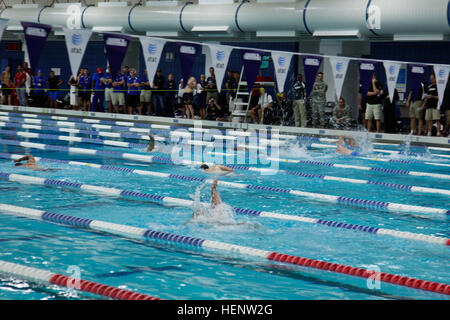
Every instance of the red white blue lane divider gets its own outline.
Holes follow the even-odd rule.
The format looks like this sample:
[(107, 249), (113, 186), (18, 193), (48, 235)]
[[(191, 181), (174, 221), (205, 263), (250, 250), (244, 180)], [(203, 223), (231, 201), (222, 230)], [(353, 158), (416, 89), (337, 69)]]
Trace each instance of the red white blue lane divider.
[[(131, 160), (148, 163), (175, 164), (170, 158), (146, 155), (141, 154), (117, 152), (115, 151), (99, 150), (80, 148), (71, 147), (55, 145), (50, 145), (38, 143), (28, 142), (23, 142), (14, 140), (0, 139), (0, 144), (10, 145), (17, 146), (21, 146), (27, 148), (31, 148), (43, 150), (62, 152), (66, 152), (74, 154), (89, 155), (96, 156), (96, 155), (115, 158)], [(201, 162), (188, 161), (188, 164), (201, 164)]]
[[(354, 179), (307, 173), (292, 171), (286, 171), (286, 174), (307, 178), (316, 178), (329, 181), (334, 181), (357, 184), (368, 184), (391, 188), (411, 192), (450, 195), (450, 190), (407, 185), (382, 182), (358, 179)], [(144, 175), (151, 175), (156, 177), (171, 178), (188, 181), (201, 181), (199, 182), (213, 181), (207, 179), (180, 175), (176, 175), (150, 171), (146, 170), (136, 170), (122, 167), (101, 165), (75, 161), (63, 160), (35, 157), (36, 161), (52, 163), (61, 163), (75, 165), (87, 166), (103, 170), (122, 171)], [(259, 187), (255, 185), (238, 183), (228, 183), (228, 187), (243, 189), (250, 189)], [(18, 154), (0, 153), (0, 158), (4, 158), (13, 160), (18, 159), (23, 156)], [(259, 189), (263, 191), (276, 192), (285, 192), (285, 190), (293, 191), (294, 190), (280, 188), (268, 187), (268, 189)], [(218, 183), (226, 183), (221, 181)]]
[[(318, 260), (303, 257), (264, 250), (222, 242), (197, 238), (125, 225), (118, 224), (97, 220), (82, 218), (39, 210), (8, 205), (4, 204), (0, 204), (0, 211), (9, 214), (56, 223), (68, 226), (100, 231), (128, 238), (141, 239), (173, 244), (178, 244), (184, 247), (189, 246), (212, 251), (235, 259), (237, 253), (244, 256), (257, 258), (316, 269), (331, 272), (349, 275), (357, 277), (368, 278), (374, 276), (374, 271), (370, 271), (366, 269)], [(398, 285), (441, 294), (450, 295), (450, 285), (387, 273), (378, 273), (377, 278), (379, 277), (380, 281)]]
[(133, 127), (151, 129), (149, 128), (159, 129), (174, 130), (182, 127), (180, 126), (173, 126), (153, 124), (135, 122), (119, 121), (112, 121), (95, 119), (87, 118), (80, 118), (60, 116), (53, 116), (23, 113), (4, 112), (0, 112), (0, 116), (8, 116), (28, 118), (39, 119), (47, 119), (59, 121), (65, 121), (85, 123), (92, 124), (100, 124), (112, 126), (118, 126)]
[(30, 138), (61, 141), (83, 143), (101, 145), (106, 146), (110, 146), (126, 148), (135, 149), (146, 149), (148, 146), (148, 144), (141, 144), (111, 140), (95, 139), (78, 137), (61, 135), (42, 134), (38, 133), (27, 132), (8, 130), (0, 130), (0, 134), (4, 134), (6, 135), (26, 138)]
[[(185, 207), (191, 207), (194, 201), (185, 199), (175, 198), (140, 192), (98, 186), (67, 181), (65, 180), (47, 179), (38, 177), (0, 172), (0, 179), (27, 184), (46, 185), (62, 187), (70, 187), (94, 193), (112, 196), (117, 196), (141, 198), (169, 205), (177, 205)], [(321, 202), (336, 203), (345, 205), (369, 208), (376, 208), (396, 212), (405, 212), (410, 213), (415, 212), (425, 214), (428, 216), (444, 217), (450, 215), (450, 210), (437, 208), (408, 205), (379, 201), (354, 198), (324, 194), (306, 192), (295, 190), (289, 191), (289, 189), (279, 189), (280, 192), (284, 192), (312, 199)], [(260, 216), (263, 211), (239, 208), (234, 207), (233, 211), (239, 214), (244, 214), (252, 216)], [(257, 190), (267, 189), (271, 187), (256, 186), (251, 188)], [(265, 216), (273, 215), (276, 213), (265, 212)]]
[[(0, 115), (7, 116), (13, 116), (26, 118), (43, 119), (47, 119), (63, 121), (68, 121), (93, 124), (103, 124), (118, 127), (136, 127), (149, 128), (147, 124), (121, 121), (111, 121), (86, 118), (80, 118), (60, 116), (51, 116), (39, 114), (20, 113), (8, 112), (0, 112)], [(299, 141), (307, 140), (315, 142), (337, 142), (337, 139), (310, 137), (291, 135), (274, 134), (278, 139), (295, 140), (301, 140)], [(162, 125), (153, 124), (149, 127), (153, 129), (157, 128), (163, 130), (174, 130), (180, 128), (185, 128), (187, 127)], [(251, 136), (257, 135), (257, 133), (252, 132), (230, 131), (229, 133), (234, 135)], [(415, 146), (416, 147), (421, 147), (427, 150), (434, 150), (450, 152), (450, 148), (435, 147)], [(374, 145), (387, 145), (399, 147), (404, 147), (405, 145), (392, 144), (386, 143), (374, 143)], [(214, 132), (221, 131), (223, 135), (227, 133), (225, 131), (218, 129), (214, 129)], [(201, 129), (201, 132), (211, 132), (211, 129)], [(192, 131), (196, 131), (195, 128), (188, 128)]]
[[(90, 125), (82, 123), (54, 121), (50, 121), (33, 119), (28, 119), (1, 117), (0, 115), (0, 120), (11, 121), (16, 121), (20, 123), (31, 123), (46, 124), (65, 127), (78, 128), (105, 129), (113, 129), (112, 127), (104, 125)], [(332, 145), (326, 145), (314, 143), (310, 143), (315, 139), (320, 140), (316, 138), (312, 138), (313, 140), (307, 138), (305, 146), (313, 148), (336, 148)], [(414, 163), (431, 165), (450, 166), (450, 164), (437, 164), (432, 162), (420, 161), (411, 161), (402, 163)], [(268, 160), (275, 161), (295, 163), (295, 159), (278, 159), (272, 158)], [(263, 139), (269, 145), (279, 146), (285, 143), (281, 141), (275, 143), (271, 140)], [(403, 154), (402, 152), (397, 151), (375, 150), (376, 151), (392, 154)], [(217, 146), (219, 147), (223, 146), (219, 143), (197, 142), (198, 143), (203, 143), (203, 145)], [(148, 133), (147, 129), (131, 128), (128, 130)], [(427, 154), (412, 153), (408, 153), (408, 155), (419, 156), (425, 155)], [(161, 137), (154, 138), (162, 141), (166, 141), (168, 140)], [(110, 145), (118, 146), (114, 140)], [(262, 148), (257, 146), (247, 146), (250, 148)], [(195, 140), (191, 140), (189, 144), (195, 144)], [(450, 157), (445, 155), (436, 155), (440, 157)], [(390, 162), (401, 162), (390, 159)], [(94, 142), (90, 142), (84, 141), (87, 143), (96, 143)], [(122, 131), (125, 127), (121, 127)], [(226, 135), (221, 137), (227, 137)], [(139, 145), (138, 148), (142, 148)], [(362, 156), (357, 158), (363, 158)], [(125, 142), (121, 144), (126, 144)]]
[[(146, 135), (133, 134), (116, 132), (106, 132), (90, 130), (86, 130), (69, 128), (62, 127), (44, 126), (25, 124), (16, 123), (10, 122), (8, 123), (4, 122), (0, 122), (0, 127), (15, 128), (21, 129), (47, 131), (63, 133), (78, 134), (82, 134), (95, 136), (99, 136), (113, 138), (135, 139), (142, 140), (150, 140), (148, 134)], [(166, 141), (165, 137), (164, 139), (160, 139), (160, 141)], [(159, 139), (155, 137), (155, 141)]]
[[(286, 159), (286, 162), (299, 164), (314, 165), (321, 166), (338, 168), (343, 169), (350, 169), (366, 171), (374, 171), (382, 173), (400, 175), (423, 176), (441, 179), (450, 179), (450, 175), (444, 174), (439, 174), (433, 173), (412, 171), (406, 170), (392, 169), (371, 167), (365, 166), (361, 166), (342, 164), (309, 160)], [(388, 162), (397, 162), (390, 160), (385, 160)], [(432, 162), (427, 164), (433, 164)], [(416, 163), (421, 163), (419, 162), (413, 162)]]
[[(52, 124), (55, 126), (62, 126), (76, 128), (80, 127), (95, 129), (108, 129), (123, 130), (124, 127), (117, 128), (117, 126), (103, 125), (101, 123), (113, 124), (122, 123), (131, 131), (135, 131), (139, 128), (146, 128), (153, 126), (162, 129), (171, 130), (177, 128), (184, 128), (182, 127), (174, 127), (158, 125), (151, 125), (129, 122), (123, 122), (107, 121), (95, 119), (83, 119), (63, 117), (53, 116), (37, 116), (30, 119), (26, 118), (26, 115), (11, 113), (20, 116), (23, 118), (11, 117), (12, 118), (0, 116), (0, 120), (11, 121), (22, 123)], [(335, 148), (335, 145), (330, 145), (315, 143), (316, 142), (331, 141), (331, 139), (311, 137), (297, 137), (297, 140), (303, 142), (304, 145), (311, 148)], [(374, 149), (374, 151), (391, 154), (404, 154), (410, 156), (424, 156), (429, 154), (397, 151)], [(35, 119), (38, 118), (65, 119), (63, 120), (71, 119), (75, 121), (73, 122), (39, 120)], [(450, 158), (450, 155), (433, 154), (438, 157)], [(285, 144), (282, 140), (276, 143), (277, 146)], [(271, 145), (273, 141), (264, 139), (268, 145)], [(201, 132), (210, 132), (210, 129), (200, 129)], [(196, 128), (187, 128), (194, 132)], [(84, 122), (95, 123), (86, 125)], [(424, 161), (420, 161), (417, 163), (425, 163)], [(10, 114), (7, 112), (3, 112), (3, 114)], [(136, 126), (132, 126), (132, 124), (136, 124)], [(220, 143), (216, 145), (220, 147)], [(224, 134), (226, 133), (222, 132), (220, 133)]]
[[(58, 132), (65, 132), (82, 133), (80, 132), (73, 132), (75, 130), (90, 129), (99, 135), (99, 132), (93, 130), (114, 130), (120, 132), (127, 132), (148, 133), (162, 133), (163, 137), (154, 138), (155, 140), (168, 141), (171, 139), (166, 135), (173, 136), (183, 136), (189, 138), (193, 138), (192, 134), (186, 131), (175, 131), (165, 132), (161, 130), (153, 130), (129, 127), (114, 127), (102, 125), (95, 125), (73, 122), (49, 121), (24, 118), (12, 118), (0, 116), (0, 120), (9, 121), (7, 122), (1, 122), (1, 127), (20, 127), (19, 124), (22, 124), (22, 128), (27, 129), (46, 130), (53, 131), (57, 128), (59, 128)], [(216, 139), (235, 140), (242, 143), (242, 139), (239, 140), (232, 136), (220, 135), (215, 133), (211, 136)], [(260, 139), (268, 146), (279, 146), (282, 142), (266, 139)], [(114, 132), (109, 133), (101, 132), (101, 136), (118, 137)], [(126, 137), (124, 138), (141, 139), (143, 136), (130, 136)], [(216, 143), (217, 147), (223, 145), (225, 141), (222, 143)], [(86, 134), (93, 134), (95, 133), (82, 132)], [(40, 126), (40, 124), (45, 124), (45, 126)], [(249, 140), (244, 138), (244, 142)]]
[[(442, 237), (421, 234), (394, 230), (375, 227), (365, 226), (347, 223), (301, 216), (297, 216), (281, 214), (270, 212), (261, 212), (258, 217), (296, 221), (306, 223), (318, 224), (330, 227), (345, 229), (375, 234), (382, 235), (387, 235), (398, 238), (422, 241), (439, 244), (450, 245), (450, 239)], [(212, 184), (213, 180), (199, 177), (194, 177), (157, 172), (142, 170), (138, 170), (121, 167), (95, 164), (73, 161), (35, 157), (36, 162), (60, 163), (85, 166), (110, 171), (117, 171), (164, 178), (176, 179), (186, 181), (206, 183)], [(234, 183), (222, 181), (217, 181), (220, 186), (243, 189), (253, 189), (257, 186), (238, 183)], [(21, 157), (20, 155), (13, 155), (0, 153), (0, 157), (12, 159), (17, 159)], [(287, 189), (273, 188), (265, 189), (262, 191), (277, 192), (285, 193)], [(244, 209), (240, 209), (239, 212), (243, 212)]]
[(391, 159), (375, 157), (358, 157), (358, 158), (371, 161), (388, 162), (392, 163), (411, 164), (424, 164), (436, 166), (446, 167), (450, 167), (450, 164), (444, 163), (429, 162), (423, 161), (408, 160), (396, 159)]
[(75, 279), (65, 275), (54, 273), (49, 271), (12, 263), (0, 260), (0, 273), (11, 275), (27, 280), (30, 280), (39, 284), (56, 285), (68, 288), (73, 288), (79, 291), (91, 293), (105, 297), (120, 300), (160, 300), (159, 298), (131, 291), (109, 286), (104, 284), (94, 282), (81, 279), (76, 279), (78, 283), (77, 284), (76, 289), (72, 283)]
[[(14, 140), (0, 139), (1, 144), (44, 150), (60, 152), (65, 152), (73, 154), (90, 155), (98, 155), (108, 157), (131, 160), (147, 163), (152, 163), (178, 165), (201, 165), (202, 163), (197, 161), (181, 160), (180, 163), (175, 163), (169, 158), (165, 157), (153, 156), (130, 153), (124, 153), (112, 151), (98, 150), (79, 148), (70, 147), (29, 142), (22, 142)], [(450, 175), (422, 172), (400, 170), (349, 165), (338, 164), (323, 162), (299, 160), (295, 160), (299, 163), (311, 165), (316, 165), (348, 169), (352, 169), (370, 171), (374, 171), (382, 173), (390, 174), (418, 176), (422, 176), (440, 179), (450, 179)], [(268, 168), (261, 168), (238, 165), (226, 165), (236, 170), (261, 172), (286, 173), (295, 174), (297, 171), (281, 170), (275, 170)]]

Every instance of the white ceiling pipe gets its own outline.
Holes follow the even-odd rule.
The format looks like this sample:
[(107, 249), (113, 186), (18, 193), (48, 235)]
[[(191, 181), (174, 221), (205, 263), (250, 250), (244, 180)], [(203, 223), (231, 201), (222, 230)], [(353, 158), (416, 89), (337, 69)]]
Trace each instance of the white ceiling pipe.
[(183, 28), (187, 31), (191, 31), (196, 27), (204, 27), (208, 28), (212, 31), (217, 30), (221, 27), (227, 27), (230, 32), (240, 32), (235, 22), (235, 15), (237, 10), (239, 9), (240, 3), (234, 3), (232, 4), (200, 5), (189, 5), (184, 8), (182, 15), (182, 22)]
[(448, 0), (427, 0), (422, 3), (416, 3), (409, 0), (371, 0), (371, 6), (381, 8), (380, 19), (380, 30), (374, 30), (378, 35), (415, 34), (450, 34), (450, 5)]
[[(448, 11), (448, 0), (411, 1), (407, 0), (366, 0), (362, 1), (346, 0), (301, 0), (294, 2), (285, 0), (275, 3), (258, 2), (221, 4), (186, 4), (182, 2), (169, 2), (161, 1), (159, 5), (149, 5), (118, 7), (80, 7), (81, 14), (69, 13), (66, 8), (7, 8), (1, 12), (0, 17), (10, 19), (9, 26), (17, 25), (20, 20), (56, 25), (67, 25), (68, 19), (72, 19), (76, 16), (84, 28), (105, 27), (120, 27), (127, 32), (159, 32), (163, 33), (191, 31), (195, 27), (204, 32), (210, 27), (214, 27), (218, 30), (253, 32), (270, 35), (267, 31), (278, 32), (307, 32), (317, 36), (344, 36), (348, 37), (372, 35), (392, 36), (401, 35), (411, 36), (432, 35), (450, 35)], [(368, 27), (367, 19), (372, 26)]]
[(20, 21), (38, 22), (38, 18), (39, 12), (43, 9), (41, 8), (5, 8), (1, 13), (0, 17), (2, 18), (9, 19), (8, 26), (9, 27), (17, 26), (21, 26)]
[(366, 9), (368, 0), (363, 1), (345, 0), (334, 1), (324, 0), (312, 0), (306, 3), (300, 19), (303, 23), (308, 33), (312, 35), (315, 33), (320, 35), (324, 35), (328, 33), (336, 35), (343, 34), (347, 34), (350, 32), (354, 32), (354, 34), (368, 35), (371, 33), (366, 26)]
[(307, 1), (287, 2), (280, 1), (276, 3), (261, 3), (257, 4), (253, 3), (243, 3), (237, 14), (237, 22), (241, 29), (245, 32), (270, 31), (295, 31), (306, 32), (303, 22), (303, 9)]

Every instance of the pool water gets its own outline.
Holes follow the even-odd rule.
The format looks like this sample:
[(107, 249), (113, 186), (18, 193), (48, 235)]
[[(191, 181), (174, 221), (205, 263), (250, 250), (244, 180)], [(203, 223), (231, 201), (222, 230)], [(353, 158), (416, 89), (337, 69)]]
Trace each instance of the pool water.
[[(81, 278), (167, 299), (448, 299), (448, 296), (382, 283), (380, 288), (370, 289), (365, 279), (251, 258), (227, 256), (195, 249), (135, 240), (0, 213), (0, 259), (67, 275), (69, 266), (79, 267)], [(242, 224), (222, 226), (218, 224), (199, 222), (186, 223), (194, 213), (191, 208), (166, 206), (141, 199), (106, 196), (69, 188), (21, 184), (0, 179), (0, 203), (42, 210), (234, 244), (364, 268), (378, 267), (379, 271), (450, 284), (449, 248), (444, 245), (389, 237), (313, 224), (239, 215), (232, 216), (232, 220)], [(218, 185), (218, 193), (228, 206), (317, 218), (450, 238), (449, 220), (444, 216), (431, 216), (409, 213), (390, 212), (383, 209), (346, 206), (342, 204), (326, 203), (289, 194), (247, 189), (234, 189)], [(106, 171), (84, 166), (42, 163), (41, 166), (61, 169), (53, 172), (42, 172), (14, 166), (11, 160), (0, 158), (0, 172), (12, 173), (135, 191), (206, 202), (210, 201), (210, 183), (153, 177), (118, 171)], [(234, 175), (218, 177), (222, 181), (291, 189), (333, 195), (445, 209), (450, 209), (449, 197), (445, 195), (416, 193), (374, 185), (347, 183), (295, 176), (280, 172), (274, 175), (262, 175), (257, 172), (237, 170)], [(450, 190), (449, 180), (304, 164), (279, 162), (279, 168), (283, 170)], [(80, 155), (1, 145), (0, 153), (31, 154), (37, 157), (72, 160), (204, 178), (212, 178), (197, 167), (165, 164), (147, 164), (121, 159)], [(383, 168), (449, 174), (449, 168), (419, 163), (412, 164), (380, 162), (351, 157), (338, 156), (333, 150), (313, 150), (297, 147), (288, 151), (281, 151), (280, 157)], [(0, 276), (0, 299), (96, 299), (100, 297), (49, 286), (37, 285), (5, 276)], [(70, 143), (50, 140), (17, 138), (10, 135), (0, 135), (1, 139), (25, 141), (111, 151), (142, 153), (141, 151), (83, 143)], [(450, 160), (427, 155), (419, 160), (450, 164)], [(422, 153), (425, 149), (411, 146), (408, 151)], [(396, 155), (394, 159), (413, 160), (418, 158)], [(399, 150), (388, 146), (373, 146), (377, 149)], [(107, 138), (111, 140), (134, 142), (140, 141)], [(166, 157), (171, 155), (154, 153)]]

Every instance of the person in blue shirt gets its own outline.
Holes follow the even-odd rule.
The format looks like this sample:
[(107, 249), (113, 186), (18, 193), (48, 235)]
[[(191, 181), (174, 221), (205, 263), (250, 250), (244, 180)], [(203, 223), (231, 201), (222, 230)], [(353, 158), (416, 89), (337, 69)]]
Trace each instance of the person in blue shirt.
[(125, 105), (125, 102), (124, 87), (126, 83), (126, 79), (124, 75), (125, 74), (122, 74), (120, 70), (119, 70), (113, 80), (112, 84), (113, 88), (112, 103), (114, 110), (115, 113), (120, 113), (120, 109)]
[(130, 73), (127, 79), (127, 83), (128, 91), (127, 102), (128, 112), (131, 116), (136, 109), (139, 105), (139, 100), (140, 92), (139, 87), (141, 83), (139, 78), (136, 74), (136, 70), (134, 68), (130, 68)]
[(97, 71), (93, 76), (92, 79), (92, 86), (94, 89), (93, 100), (92, 102), (91, 111), (96, 112), (103, 112), (104, 110), (103, 106), (105, 95), (104, 88), (105, 90), (105, 85), (103, 81), (102, 82), (103, 78), (104, 75), (102, 69), (98, 66)]
[(44, 107), (45, 102), (46, 98), (46, 90), (47, 79), (45, 79), (41, 70), (38, 70), (37, 74), (38, 75), (33, 78), (33, 84), (34, 88), (33, 95), (33, 102), (35, 107)]
[(113, 112), (112, 105), (112, 100), (113, 90), (112, 81), (113, 83), (112, 75), (110, 69), (110, 67), (108, 66), (105, 73), (104, 74), (101, 79), (105, 87), (105, 91), (104, 98), (108, 105), (108, 112), (111, 113)]
[(138, 108), (139, 115), (142, 115), (142, 111), (144, 108), (146, 104), (147, 106), (147, 111), (144, 112), (144, 114), (151, 115), (151, 88), (148, 77), (148, 72), (146, 68), (144, 71), (144, 75), (141, 79), (141, 89), (140, 100), (140, 104)]
[(78, 83), (80, 88), (80, 94), (82, 110), (84, 111), (88, 111), (88, 107), (90, 103), (91, 94), (92, 88), (91, 77), (89, 74), (88, 68), (84, 68), (84, 71), (80, 78)]

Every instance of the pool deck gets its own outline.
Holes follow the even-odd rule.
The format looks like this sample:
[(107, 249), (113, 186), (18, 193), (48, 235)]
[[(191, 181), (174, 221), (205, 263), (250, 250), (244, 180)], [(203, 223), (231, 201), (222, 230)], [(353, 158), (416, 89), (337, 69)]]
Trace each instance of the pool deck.
[[(58, 116), (64, 116), (105, 120), (126, 121), (130, 122), (160, 124), (162, 125), (191, 127), (200, 125), (204, 128), (216, 128), (220, 130), (241, 130), (245, 131), (250, 130), (278, 130), (280, 134), (293, 135), (304, 135), (333, 138), (343, 135), (350, 135), (358, 131), (324, 129), (304, 128), (277, 126), (270, 126), (254, 124), (229, 122), (222, 122), (176, 118), (145, 116), (106, 113), (100, 112), (87, 112), (62, 109), (41, 108), (16, 106), (0, 105), (0, 111), (9, 112), (17, 112)], [(421, 145), (430, 146), (449, 147), (450, 143), (450, 138), (444, 137), (412, 136), (399, 134), (377, 133), (372, 132), (368, 134), (374, 142), (379, 142), (399, 144), (404, 144), (407, 140), (413, 145)]]

